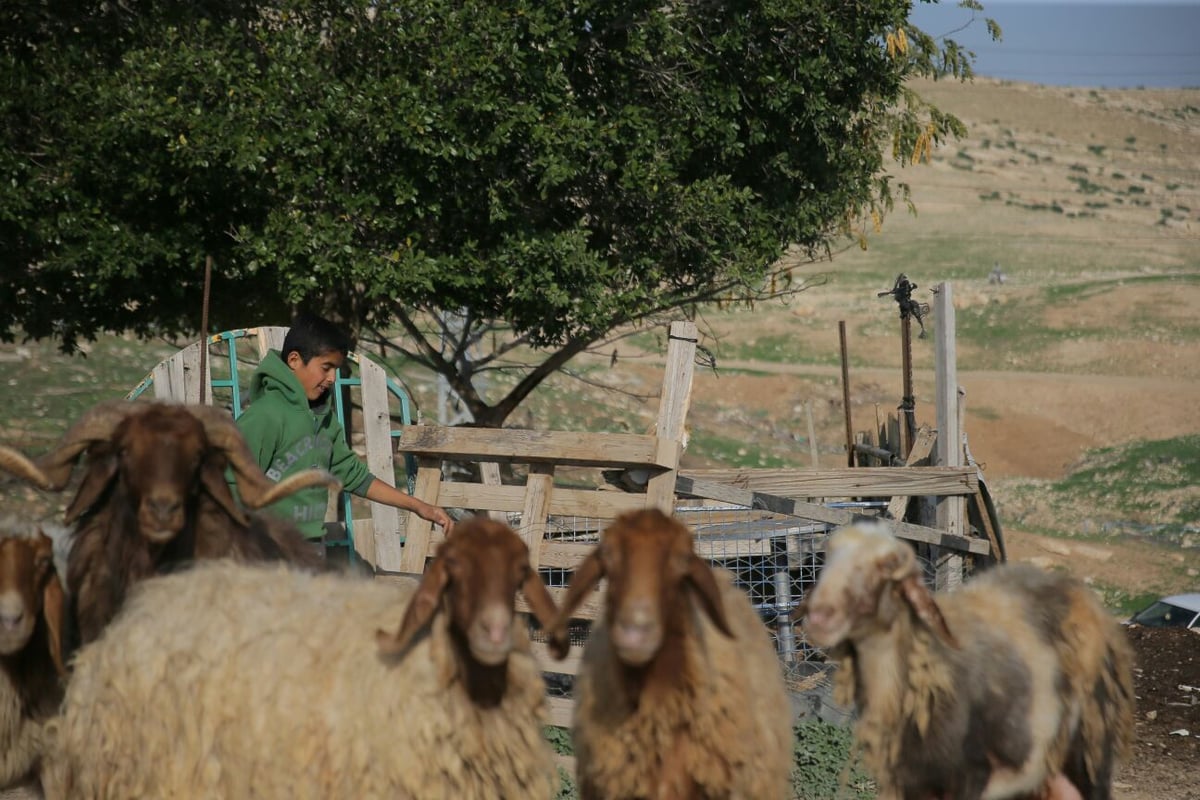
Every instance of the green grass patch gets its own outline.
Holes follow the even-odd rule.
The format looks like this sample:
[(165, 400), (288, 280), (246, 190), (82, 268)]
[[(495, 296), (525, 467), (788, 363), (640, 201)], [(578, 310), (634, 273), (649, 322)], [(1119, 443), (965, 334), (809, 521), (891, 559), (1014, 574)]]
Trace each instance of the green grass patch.
[(67, 426), (98, 401), (120, 399), (137, 386), (160, 361), (176, 352), (176, 347), (159, 342), (144, 342), (122, 337), (105, 337), (87, 345), (88, 352), (67, 357), (59, 352), (56, 342), (47, 340), (4, 349), (12, 354), (12, 360), (0, 361), (0, 383), (5, 389), (4, 443), (20, 449), (42, 450), (60, 437)]
[(1192, 490), (1200, 484), (1200, 433), (1159, 440), (1137, 442), (1124, 446), (1089, 451), (1082, 466), (1054, 485), (1054, 492), (1089, 499), (1134, 520), (1142, 520), (1168, 537), (1181, 534), (1185, 527), (1200, 527), (1200, 494)]

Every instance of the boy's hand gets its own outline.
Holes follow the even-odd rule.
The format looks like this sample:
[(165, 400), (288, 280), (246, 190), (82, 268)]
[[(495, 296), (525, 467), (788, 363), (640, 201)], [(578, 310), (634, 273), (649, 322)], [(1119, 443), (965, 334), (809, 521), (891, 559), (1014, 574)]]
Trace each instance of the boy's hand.
[(442, 527), (446, 535), (450, 534), (453, 527), (453, 520), (443, 508), (425, 503), (418, 513), (421, 517), (433, 523)]

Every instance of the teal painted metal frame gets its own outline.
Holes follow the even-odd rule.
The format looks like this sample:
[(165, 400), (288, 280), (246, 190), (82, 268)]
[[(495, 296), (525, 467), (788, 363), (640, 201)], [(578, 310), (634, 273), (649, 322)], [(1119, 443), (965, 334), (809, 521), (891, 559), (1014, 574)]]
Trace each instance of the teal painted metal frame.
[[(208, 346), (225, 342), (229, 361), (230, 375), (228, 379), (210, 378), (210, 385), (214, 391), (218, 389), (228, 389), (231, 393), (234, 418), (240, 417), (243, 407), (241, 400), (242, 389), (238, 380), (238, 355), (236, 349), (237, 340), (251, 335), (250, 329), (234, 329), (209, 336)], [(352, 562), (357, 559), (354, 541), (351, 492), (342, 491), (341, 496), (342, 510), (345, 520), (345, 538), (325, 541), (326, 546), (344, 546), (348, 548), (349, 557)], [(339, 375), (333, 388), (335, 409), (344, 429), (348, 429), (343, 389), (351, 387), (361, 387), (361, 377)], [(412, 424), (410, 399), (402, 387), (390, 378), (387, 378), (387, 390), (400, 401), (401, 422), (404, 426)], [(405, 473), (408, 491), (412, 493), (415, 487), (416, 461), (412, 454), (405, 453)], [(129, 400), (136, 399), (153, 385), (153, 371), (125, 396)], [(347, 362), (358, 364), (361, 357), (352, 352), (347, 354)], [(393, 430), (389, 432), (394, 441), (402, 436), (402, 430)]]

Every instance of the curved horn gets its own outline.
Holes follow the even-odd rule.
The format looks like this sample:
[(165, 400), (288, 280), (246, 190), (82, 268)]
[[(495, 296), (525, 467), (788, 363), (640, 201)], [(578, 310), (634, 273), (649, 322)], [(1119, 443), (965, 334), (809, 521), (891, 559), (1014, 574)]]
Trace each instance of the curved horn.
[(271, 480), (262, 470), (248, 446), (240, 430), (230, 415), (223, 410), (208, 406), (190, 406), (189, 410), (201, 421), (211, 445), (223, 451), (236, 476), (238, 492), (244, 505), (253, 509), (261, 508), (300, 490), (316, 486), (326, 486), (336, 491), (341, 488), (340, 482), (327, 471), (316, 469), (303, 471), (277, 482)]
[(35, 463), (45, 479), (44, 489), (60, 490), (66, 486), (79, 456), (93, 443), (109, 440), (114, 430), (126, 417), (142, 411), (146, 404), (119, 400), (97, 404), (92, 407), (69, 428), (55, 448), (37, 459)]
[(27, 457), (18, 451), (6, 446), (0, 446), (0, 468), (21, 478), (41, 489), (46, 490), (51, 488), (51, 479)]

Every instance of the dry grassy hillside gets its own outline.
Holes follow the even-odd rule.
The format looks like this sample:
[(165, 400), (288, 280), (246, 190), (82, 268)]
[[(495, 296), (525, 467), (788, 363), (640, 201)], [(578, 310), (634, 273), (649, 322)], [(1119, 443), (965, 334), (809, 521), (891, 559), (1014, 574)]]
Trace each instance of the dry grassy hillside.
[[(854, 429), (865, 430), (898, 406), (901, 394), (899, 322), (895, 302), (877, 297), (903, 271), (918, 285), (917, 300), (929, 301), (929, 288), (948, 281), (955, 297), (959, 382), (966, 392), (968, 445), (985, 470), (1015, 555), (1081, 572), (1108, 591), (1116, 604), (1134, 604), (1152, 593), (1200, 589), (1200, 268), (1200, 90), (1089, 90), (1043, 87), (980, 79), (973, 83), (922, 83), (918, 91), (968, 124), (969, 136), (936, 148), (931, 163), (895, 168), (896, 179), (909, 184), (916, 215), (899, 208), (868, 236), (865, 251), (853, 245), (830, 260), (798, 271), (827, 281), (784, 304), (706, 314), (702, 320), (718, 369), (698, 371), (690, 419), (693, 443), (684, 459), (695, 465), (805, 465), (809, 463), (805, 406), (811, 403), (822, 464), (841, 465), (845, 460), (837, 322), (847, 321)], [(616, 382), (647, 393), (657, 388), (656, 339), (644, 336), (618, 361)], [(933, 339), (913, 339), (917, 419), (933, 423)], [(649, 400), (629, 427), (648, 423), (656, 406)], [(565, 412), (565, 390), (540, 416)], [(1007, 277), (1003, 285), (988, 283), (997, 262)], [(592, 424), (603, 424), (598, 404)]]

